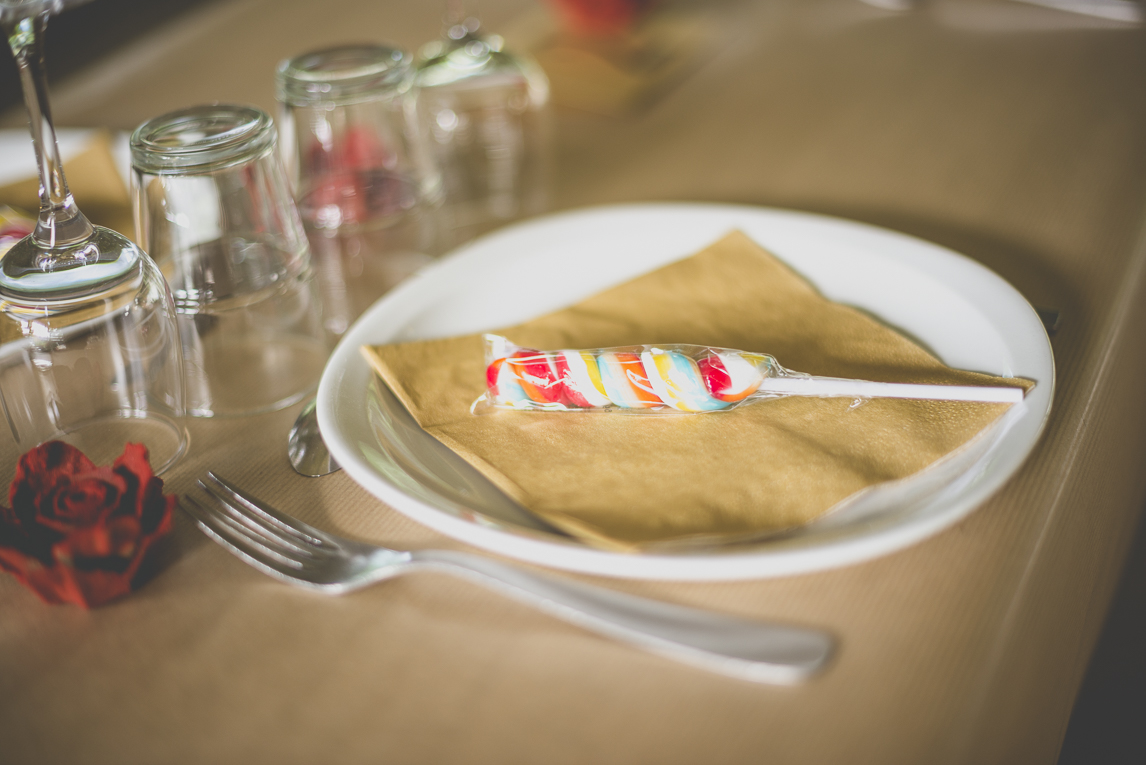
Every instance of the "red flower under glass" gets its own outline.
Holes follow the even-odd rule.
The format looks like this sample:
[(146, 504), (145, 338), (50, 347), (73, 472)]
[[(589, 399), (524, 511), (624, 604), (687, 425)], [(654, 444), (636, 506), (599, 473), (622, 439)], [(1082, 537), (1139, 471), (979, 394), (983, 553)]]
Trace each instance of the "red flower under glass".
[(144, 557), (154, 542), (170, 530), (176, 497), (162, 495), (163, 482), (153, 475), (144, 445), (129, 443), (111, 467), (97, 467), (80, 450), (57, 440), (35, 447), (20, 458), (9, 492), (10, 508), (0, 506), (0, 569), (10, 572), (48, 603), (73, 603), (86, 608), (99, 605), (129, 593)]

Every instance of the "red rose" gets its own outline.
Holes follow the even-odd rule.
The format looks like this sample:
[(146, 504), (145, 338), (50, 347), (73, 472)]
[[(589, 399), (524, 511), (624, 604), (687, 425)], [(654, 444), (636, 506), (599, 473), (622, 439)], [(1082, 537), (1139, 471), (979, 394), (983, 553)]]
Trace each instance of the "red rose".
[(131, 592), (132, 582), (151, 544), (170, 530), (172, 513), (178, 499), (162, 495), (162, 483), (151, 471), (146, 447), (129, 443), (111, 467), (96, 467), (84, 454), (67, 443), (52, 441), (32, 449), (20, 458), (9, 492), (10, 508), (0, 506), (0, 569), (10, 572), (48, 603), (70, 602), (85, 607), (97, 606)]

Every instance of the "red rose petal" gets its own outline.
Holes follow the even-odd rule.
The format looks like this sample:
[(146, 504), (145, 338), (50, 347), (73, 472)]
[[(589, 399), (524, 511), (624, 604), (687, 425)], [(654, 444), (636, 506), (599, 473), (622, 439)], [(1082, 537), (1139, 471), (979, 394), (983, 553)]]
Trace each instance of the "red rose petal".
[(40, 524), (64, 533), (101, 522), (118, 508), (127, 486), (123, 478), (108, 468), (96, 468), (90, 472), (66, 477), (61, 476), (57, 485), (40, 495), (38, 520)]
[(153, 472), (149, 462), (149, 452), (145, 445), (131, 442), (125, 444), (123, 453), (113, 462), (113, 468), (126, 467), (134, 474), (140, 477), (141, 481), (152, 476)]
[(9, 492), (9, 501), (15, 511), (21, 502), (35, 501), (44, 490), (52, 488), (58, 481), (60, 477), (89, 472), (97, 468), (81, 451), (70, 445), (59, 441), (51, 441), (40, 445), (30, 450), (20, 457)]

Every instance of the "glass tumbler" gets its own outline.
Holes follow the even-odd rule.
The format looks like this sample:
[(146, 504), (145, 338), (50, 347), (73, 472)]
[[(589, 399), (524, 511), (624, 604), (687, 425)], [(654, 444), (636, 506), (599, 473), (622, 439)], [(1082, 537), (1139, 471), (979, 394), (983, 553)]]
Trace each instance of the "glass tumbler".
[(550, 164), (549, 83), (543, 71), (531, 58), (507, 51), (500, 35), (482, 35), (477, 17), (456, 18), (447, 24), (441, 39), (428, 43), (419, 51), (416, 80), (420, 122), (442, 176), (446, 211), (456, 244), (506, 222), (544, 212), (548, 206)]
[(351, 45), (310, 52), (281, 62), (276, 69), (276, 89), (284, 140), (284, 158), (312, 248), (327, 310), (325, 327), (336, 336), (380, 296), (440, 252), (438, 237), (441, 185), (417, 126), (412, 59), (406, 51), (382, 45)]
[(134, 211), (138, 237), (157, 261), (173, 292), (182, 347), (188, 413), (195, 416), (242, 415), (278, 409), (301, 399), (315, 388), (328, 353), (322, 326), (320, 299), (314, 281), (306, 238), (276, 152), (276, 132), (269, 114), (249, 106), (213, 105), (189, 108), (160, 116), (141, 125), (131, 136)]

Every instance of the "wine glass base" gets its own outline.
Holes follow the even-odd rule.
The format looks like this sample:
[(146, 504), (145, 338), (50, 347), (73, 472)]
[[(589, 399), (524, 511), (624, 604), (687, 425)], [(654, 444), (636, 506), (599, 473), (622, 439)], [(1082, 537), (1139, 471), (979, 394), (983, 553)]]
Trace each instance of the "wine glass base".
[(139, 263), (146, 256), (133, 242), (112, 229), (88, 226), (91, 235), (79, 241), (47, 248), (30, 235), (15, 243), (0, 260), (0, 297), (9, 312), (30, 307), (33, 313), (70, 311), (77, 299), (113, 292), (123, 283), (137, 277), (140, 270)]
[(189, 436), (186, 429), (167, 417), (151, 412), (137, 411), (120, 413), (93, 418), (82, 422), (55, 436), (53, 440), (60, 440), (78, 448), (96, 465), (109, 466), (122, 454), (126, 443), (142, 443), (147, 447), (153, 474), (160, 475), (171, 467), (185, 454), (189, 444)]

